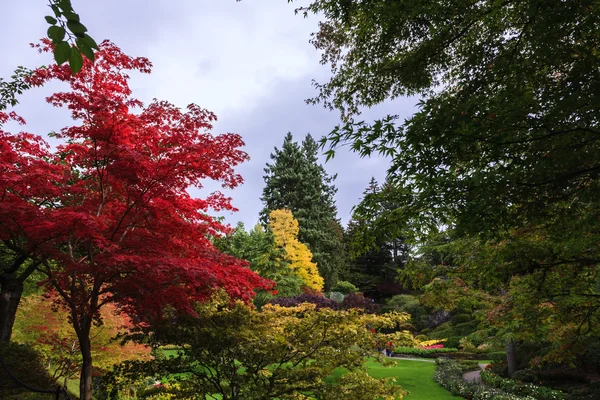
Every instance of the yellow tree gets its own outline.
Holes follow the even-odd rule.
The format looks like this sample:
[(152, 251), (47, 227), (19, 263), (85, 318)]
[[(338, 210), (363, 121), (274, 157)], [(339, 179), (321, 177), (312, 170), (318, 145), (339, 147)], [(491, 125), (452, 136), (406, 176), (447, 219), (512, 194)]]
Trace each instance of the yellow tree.
[(324, 281), (319, 274), (316, 263), (312, 262), (313, 255), (307, 246), (298, 240), (299, 226), (298, 222), (293, 216), (291, 210), (281, 209), (278, 210), (273, 210), (270, 214), (270, 227), (273, 233), (276, 245), (283, 248), (286, 253), (286, 259), (290, 263), (290, 267), (302, 280), (306, 287), (319, 292), (323, 289)]

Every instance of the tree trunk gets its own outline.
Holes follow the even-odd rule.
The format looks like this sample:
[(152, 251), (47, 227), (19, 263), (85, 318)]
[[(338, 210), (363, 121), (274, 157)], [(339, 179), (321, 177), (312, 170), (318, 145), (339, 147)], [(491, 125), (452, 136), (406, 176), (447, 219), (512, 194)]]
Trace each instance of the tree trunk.
[(516, 349), (515, 342), (511, 339), (506, 342), (507, 363), (508, 369), (508, 377), (512, 377), (517, 368), (517, 364)]
[(20, 280), (8, 275), (4, 275), (0, 280), (0, 342), (10, 342), (13, 327), (18, 306), (19, 305), (23, 290), (23, 284)]
[(83, 327), (79, 333), (78, 331), (78, 336), (82, 357), (82, 362), (80, 380), (80, 400), (92, 400), (92, 358), (91, 351), (90, 330), (91, 326), (84, 321), (84, 325), (89, 325)]

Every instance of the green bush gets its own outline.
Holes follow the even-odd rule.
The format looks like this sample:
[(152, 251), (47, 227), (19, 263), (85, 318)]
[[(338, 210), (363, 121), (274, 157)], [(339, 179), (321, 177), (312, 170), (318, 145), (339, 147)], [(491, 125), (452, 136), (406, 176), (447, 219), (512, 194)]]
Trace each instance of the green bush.
[(409, 347), (397, 347), (393, 350), (395, 354), (404, 355), (412, 355), (424, 357), (430, 356), (434, 356), (442, 354), (449, 353), (457, 352), (459, 350), (455, 348), (424, 349)]
[[(26, 384), (37, 389), (47, 390), (51, 390), (57, 387), (57, 383), (48, 373), (39, 354), (30, 346), (22, 344), (12, 343), (0, 345), (0, 354), (5, 364), (14, 376)], [(0, 367), (0, 391), (2, 400), (26, 400), (48, 399), (51, 394), (33, 393), (24, 388), (13, 380), (4, 369)]]
[(330, 292), (327, 297), (331, 300), (333, 300), (337, 302), (338, 303), (342, 303), (345, 297), (345, 295), (344, 294), (340, 292), (334, 291), (335, 292)]
[(504, 351), (500, 351), (496, 352), (491, 352), (487, 353), (487, 358), (488, 358), (494, 361), (505, 361), (506, 359), (506, 352)]
[(460, 344), (460, 340), (462, 339), (462, 336), (452, 336), (450, 337), (446, 337), (446, 341), (444, 343), (445, 346), (453, 348), (458, 348)]
[(351, 293), (357, 293), (360, 291), (359, 290), (355, 285), (350, 282), (346, 281), (338, 281), (334, 287), (332, 289), (333, 292), (339, 292), (345, 295)]
[(527, 383), (532, 383), (537, 381), (538, 379), (536, 372), (530, 369), (524, 369), (517, 371), (513, 374), (512, 378), (513, 380), (522, 382)]
[(453, 322), (451, 323), (455, 325), (459, 324), (469, 322), (473, 320), (472, 316), (468, 314), (458, 314), (453, 317), (451, 321)]

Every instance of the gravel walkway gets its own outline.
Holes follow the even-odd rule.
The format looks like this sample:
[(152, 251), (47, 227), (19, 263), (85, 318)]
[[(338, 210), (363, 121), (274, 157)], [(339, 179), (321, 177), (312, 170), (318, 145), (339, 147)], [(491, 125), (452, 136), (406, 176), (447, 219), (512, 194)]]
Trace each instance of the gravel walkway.
[(463, 379), (467, 382), (474, 383), (482, 383), (480, 374), (482, 369), (483, 371), (488, 364), (479, 364), (480, 370), (467, 372), (463, 375)]

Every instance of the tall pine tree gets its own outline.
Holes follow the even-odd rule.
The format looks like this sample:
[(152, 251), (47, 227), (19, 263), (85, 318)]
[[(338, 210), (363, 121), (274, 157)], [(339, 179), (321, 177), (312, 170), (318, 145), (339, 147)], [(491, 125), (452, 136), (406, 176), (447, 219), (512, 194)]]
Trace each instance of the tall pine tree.
[(335, 176), (328, 175), (322, 165), (318, 164), (318, 143), (308, 134), (301, 145), (293, 140), (292, 134), (288, 133), (280, 150), (276, 147), (271, 155), (272, 163), (265, 166), (265, 187), (261, 199), (265, 205), (260, 214), (263, 225), (267, 226), (270, 212), (279, 209), (290, 209), (297, 219), (300, 227), (299, 240), (308, 246), (318, 267), (320, 275), (324, 278), (326, 290), (332, 287), (337, 280), (337, 276), (343, 262), (341, 253), (343, 249), (334, 197), (337, 190), (334, 185)]

